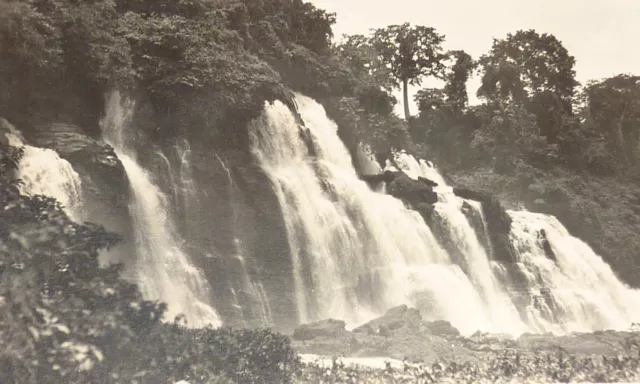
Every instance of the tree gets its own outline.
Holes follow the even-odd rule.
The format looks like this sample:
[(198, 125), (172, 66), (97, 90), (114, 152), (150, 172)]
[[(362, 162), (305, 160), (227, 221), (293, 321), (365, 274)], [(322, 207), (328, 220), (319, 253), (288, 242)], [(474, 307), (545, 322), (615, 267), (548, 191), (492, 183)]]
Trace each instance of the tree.
[(575, 60), (555, 36), (547, 34), (539, 34), (533, 30), (524, 31), (520, 30), (514, 34), (508, 34), (506, 38), (494, 41), (491, 51), (478, 60), (483, 74), (481, 87), (477, 94), (491, 102), (509, 100), (524, 107), (535, 115), (542, 134), (552, 143), (556, 142), (563, 116), (570, 116), (572, 112), (571, 103), (577, 83), (574, 70)]
[(448, 56), (453, 62), (452, 67), (446, 71), (445, 78), (446, 83), (444, 88), (444, 92), (447, 98), (447, 101), (458, 113), (468, 106), (467, 82), (476, 66), (476, 64), (471, 56), (462, 50), (449, 51)]
[(343, 42), (335, 47), (335, 54), (342, 62), (345, 66), (349, 68), (358, 80), (381, 88), (387, 91), (391, 91), (395, 85), (390, 72), (381, 60), (381, 58), (369, 37), (362, 35), (345, 35)]
[(640, 76), (621, 74), (601, 81), (589, 84), (585, 89), (587, 118), (593, 123), (597, 132), (603, 135), (609, 144), (612, 152), (618, 155), (625, 165), (629, 166), (637, 164), (640, 159)]
[(411, 116), (409, 108), (408, 85), (419, 85), (426, 76), (442, 77), (444, 68), (443, 61), (445, 56), (442, 52), (442, 44), (444, 40), (444, 35), (438, 34), (434, 28), (422, 26), (411, 27), (409, 23), (394, 25), (375, 30), (372, 37), (372, 41), (381, 61), (391, 74), (396, 88), (402, 85), (405, 117), (408, 122)]

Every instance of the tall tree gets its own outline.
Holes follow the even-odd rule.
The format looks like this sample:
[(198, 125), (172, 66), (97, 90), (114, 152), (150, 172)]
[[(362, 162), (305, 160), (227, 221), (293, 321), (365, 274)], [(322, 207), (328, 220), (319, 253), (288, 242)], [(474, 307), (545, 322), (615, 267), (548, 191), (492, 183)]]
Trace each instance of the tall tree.
[(622, 74), (599, 82), (592, 83), (586, 87), (587, 105), (588, 117), (595, 126), (597, 132), (603, 135), (609, 144), (613, 152), (617, 154), (627, 166), (636, 164), (640, 159), (640, 76), (634, 76)]
[(372, 40), (367, 36), (355, 34), (357, 35), (345, 35), (343, 41), (335, 47), (335, 54), (350, 70), (361, 82), (369, 83), (389, 91), (394, 87), (394, 82), (388, 69), (381, 60), (381, 58), (372, 43)]
[(434, 28), (422, 26), (413, 27), (408, 23), (400, 25), (394, 25), (375, 30), (372, 37), (373, 45), (377, 51), (382, 62), (389, 70), (394, 80), (394, 86), (398, 87), (402, 86), (405, 116), (406, 120), (410, 121), (410, 116), (408, 92), (408, 85), (420, 85), (423, 79), (429, 76), (442, 77), (444, 69), (443, 61), (445, 56), (441, 47), (445, 37), (437, 32)]
[(555, 142), (560, 129), (563, 116), (571, 115), (571, 103), (577, 83), (574, 70), (575, 60), (555, 36), (548, 34), (538, 34), (535, 30), (521, 31), (512, 34), (508, 34), (506, 38), (494, 41), (491, 51), (480, 58), (479, 63), (483, 74), (481, 87), (477, 94), (491, 102), (509, 100), (525, 107), (529, 112), (534, 113), (542, 133), (551, 144)]
[(455, 50), (448, 53), (449, 59), (453, 61), (451, 66), (445, 75), (445, 79), (446, 83), (444, 88), (444, 92), (447, 98), (447, 102), (457, 111), (462, 111), (468, 105), (467, 82), (475, 68), (476, 64), (472, 57), (462, 50)]

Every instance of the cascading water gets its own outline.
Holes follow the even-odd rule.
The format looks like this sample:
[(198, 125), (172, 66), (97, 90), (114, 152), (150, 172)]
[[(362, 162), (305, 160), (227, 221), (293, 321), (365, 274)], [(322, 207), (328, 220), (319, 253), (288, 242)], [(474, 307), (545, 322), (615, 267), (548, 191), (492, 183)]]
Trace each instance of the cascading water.
[(82, 209), (82, 190), (80, 178), (69, 162), (63, 159), (53, 150), (25, 145), (17, 130), (6, 135), (10, 145), (24, 148), (23, 156), (19, 164), (19, 177), (22, 181), (21, 192), (28, 195), (42, 195), (55, 198), (61, 205), (63, 209), (71, 219), (78, 221), (83, 220)]
[[(409, 210), (398, 200), (390, 196), (373, 192), (357, 177), (348, 152), (338, 136), (336, 125), (328, 119), (323, 108), (311, 99), (298, 95), (296, 99), (306, 128), (300, 127), (291, 111), (279, 102), (267, 107), (266, 114), (251, 127), (252, 151), (273, 183), (286, 223), (292, 256), (299, 320), (305, 322), (331, 317), (345, 320), (352, 325), (368, 320), (394, 306), (404, 303), (419, 307), (427, 320), (448, 319), (463, 332), (471, 333), (479, 329), (505, 332), (505, 321), (495, 324), (486, 307), (483, 296), (468, 277), (440, 246), (429, 228), (417, 212)], [(522, 326), (521, 321), (514, 320), (508, 329), (519, 330)]]
[[(564, 226), (553, 216), (523, 211), (508, 211), (513, 220), (511, 238), (518, 256), (517, 265), (526, 279), (534, 303), (527, 308), (528, 321), (535, 330), (542, 331), (570, 332), (575, 331), (584, 332), (601, 329), (611, 329), (626, 330), (632, 322), (640, 320), (640, 290), (633, 290), (621, 283), (609, 266), (584, 242), (570, 235)], [(548, 241), (550, 248), (546, 251), (541, 239)]]
[(211, 295), (209, 285), (199, 270), (191, 264), (187, 255), (183, 250), (173, 227), (167, 205), (167, 199), (153, 182), (151, 175), (136, 162), (134, 155), (126, 145), (125, 129), (131, 118), (133, 110), (133, 103), (122, 101), (119, 93), (113, 92), (108, 98), (106, 115), (102, 122), (103, 134), (106, 141), (113, 146), (126, 171), (131, 187), (133, 200), (130, 204), (130, 211), (135, 229), (136, 257), (135, 273), (139, 287), (146, 298), (165, 302), (168, 306), (167, 320), (171, 320), (179, 314), (184, 315), (189, 326), (201, 327), (206, 325), (219, 326), (221, 323), (216, 312), (208, 302)]
[(516, 333), (524, 331), (526, 327), (520, 318), (518, 311), (508, 295), (502, 287), (499, 281), (494, 275), (490, 260), (474, 229), (462, 210), (465, 200), (454, 195), (453, 190), (437, 172), (433, 167), (423, 161), (419, 163), (412, 157), (404, 153), (396, 155), (396, 163), (410, 178), (426, 177), (434, 180), (439, 185), (433, 189), (438, 195), (438, 201), (434, 206), (435, 212), (439, 216), (442, 227), (461, 258), (457, 262), (468, 275), (484, 301), (484, 307), (490, 322), (504, 332)]
[[(489, 283), (499, 291), (488, 292), (491, 297), (500, 297), (503, 302), (507, 292), (515, 303), (517, 296), (526, 295), (528, 302), (520, 312), (529, 329), (538, 332), (551, 331), (561, 333), (577, 331), (585, 332), (604, 329), (626, 330), (634, 321), (640, 320), (640, 291), (631, 289), (619, 281), (609, 266), (584, 242), (570, 235), (564, 226), (553, 216), (522, 211), (507, 211), (512, 220), (510, 238), (517, 255), (515, 266), (518, 278), (527, 280), (518, 285), (519, 292), (502, 287), (511, 280), (509, 268), (494, 261), (489, 261), (484, 250), (480, 252), (477, 241), (467, 229), (471, 226), (462, 222), (461, 216), (463, 200), (455, 196), (435, 167), (423, 161), (419, 162), (405, 153), (398, 153), (394, 163), (412, 178), (425, 177), (440, 184), (436, 189), (440, 197), (435, 209), (442, 216), (447, 217), (452, 229), (451, 237), (461, 239), (452, 232), (464, 233), (464, 240), (468, 243), (466, 255), (475, 259), (475, 267), (469, 268), (472, 281), (479, 282), (473, 275), (483, 274), (484, 284)], [(489, 244), (488, 231), (481, 203), (473, 201), (465, 201), (482, 222), (482, 235), (487, 237), (485, 242)], [(509, 315), (514, 316), (513, 310), (509, 310)], [(449, 204), (449, 209), (442, 208)]]

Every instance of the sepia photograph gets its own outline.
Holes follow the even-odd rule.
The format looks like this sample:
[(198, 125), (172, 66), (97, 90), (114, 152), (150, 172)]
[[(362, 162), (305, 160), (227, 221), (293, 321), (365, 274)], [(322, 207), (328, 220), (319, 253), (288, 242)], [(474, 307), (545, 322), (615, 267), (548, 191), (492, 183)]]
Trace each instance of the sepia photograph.
[(0, 0), (0, 384), (143, 384), (640, 383), (640, 49), (640, 0), (394, 0)]

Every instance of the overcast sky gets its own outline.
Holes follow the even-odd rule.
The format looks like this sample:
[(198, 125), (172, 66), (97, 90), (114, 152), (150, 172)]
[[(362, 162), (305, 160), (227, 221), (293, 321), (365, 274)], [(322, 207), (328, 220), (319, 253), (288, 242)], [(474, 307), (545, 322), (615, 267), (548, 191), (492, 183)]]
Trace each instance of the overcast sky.
[[(406, 22), (433, 27), (446, 36), (445, 49), (463, 49), (476, 58), (490, 50), (493, 38), (501, 38), (520, 29), (534, 29), (540, 33), (546, 32), (556, 36), (576, 59), (576, 72), (579, 81), (608, 77), (620, 73), (631, 73), (640, 74), (640, 0), (437, 0), (310, 0), (318, 7), (337, 14), (337, 24), (333, 27), (336, 38), (344, 34), (367, 34), (369, 29)], [(475, 94), (478, 82), (477, 78), (470, 87)]]

